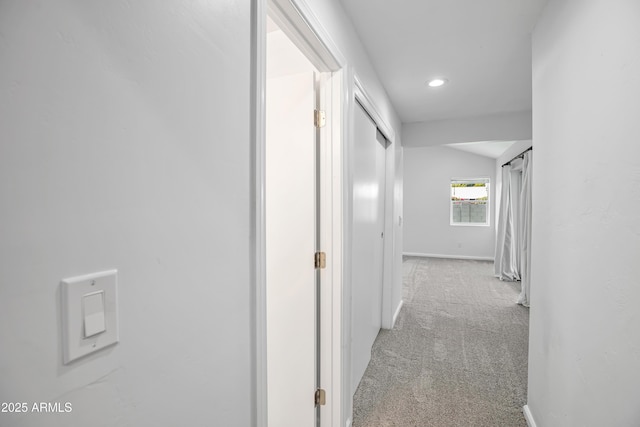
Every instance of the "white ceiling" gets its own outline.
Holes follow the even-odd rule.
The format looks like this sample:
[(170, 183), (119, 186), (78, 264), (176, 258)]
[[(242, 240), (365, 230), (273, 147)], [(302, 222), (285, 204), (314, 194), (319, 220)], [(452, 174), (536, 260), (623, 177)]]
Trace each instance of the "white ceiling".
[[(519, 111), (531, 110), (531, 33), (537, 19), (548, 0), (341, 0), (355, 27), (389, 96), (403, 123), (460, 118)], [(446, 77), (450, 83), (440, 88), (428, 88), (424, 83), (432, 77)]]

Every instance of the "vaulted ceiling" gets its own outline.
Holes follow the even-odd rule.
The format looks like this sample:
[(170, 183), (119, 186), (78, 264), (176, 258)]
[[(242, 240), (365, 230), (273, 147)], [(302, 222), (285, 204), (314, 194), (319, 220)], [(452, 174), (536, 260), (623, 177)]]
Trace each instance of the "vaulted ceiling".
[[(404, 123), (473, 117), (492, 114), (531, 110), (531, 34), (537, 19), (548, 0), (341, 0), (354, 25), (395, 108)], [(449, 82), (440, 88), (429, 88), (425, 83), (433, 77), (445, 77)]]

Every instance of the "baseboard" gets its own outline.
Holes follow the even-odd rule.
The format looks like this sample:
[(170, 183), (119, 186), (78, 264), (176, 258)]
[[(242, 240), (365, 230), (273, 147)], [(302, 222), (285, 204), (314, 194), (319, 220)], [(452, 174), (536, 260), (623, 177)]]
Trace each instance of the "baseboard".
[(348, 418), (346, 422), (346, 427), (352, 427), (352, 419), (350, 418)]
[(537, 426), (532, 415), (528, 406), (529, 405), (525, 405), (523, 408), (523, 413), (525, 417), (527, 423), (529, 427), (537, 427)]
[(494, 257), (481, 257), (477, 256), (455, 255), (433, 254), (416, 253), (408, 252), (404, 252), (403, 255), (405, 256), (426, 257), (437, 258), (456, 259), (471, 260), (494, 261)]
[(403, 300), (400, 300), (400, 301), (396, 310), (392, 318), (391, 330), (395, 325), (396, 321), (399, 314), (403, 305)]

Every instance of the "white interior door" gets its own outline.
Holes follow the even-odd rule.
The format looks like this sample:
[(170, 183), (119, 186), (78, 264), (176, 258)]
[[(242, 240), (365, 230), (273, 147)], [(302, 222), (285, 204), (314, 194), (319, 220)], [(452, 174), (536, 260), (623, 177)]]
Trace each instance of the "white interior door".
[(372, 345), (381, 327), (383, 268), (383, 247), (385, 187), (385, 156), (386, 142), (377, 130), (376, 124), (357, 102), (354, 114), (354, 140), (353, 201), (352, 284), (352, 391), (355, 391), (370, 360)]
[(267, 342), (268, 425), (282, 427), (314, 426), (316, 413), (313, 398), (316, 386), (316, 293), (314, 260), (316, 232), (316, 209), (315, 130), (313, 122), (314, 98), (314, 72), (305, 72), (267, 79), (266, 164), (266, 222)]

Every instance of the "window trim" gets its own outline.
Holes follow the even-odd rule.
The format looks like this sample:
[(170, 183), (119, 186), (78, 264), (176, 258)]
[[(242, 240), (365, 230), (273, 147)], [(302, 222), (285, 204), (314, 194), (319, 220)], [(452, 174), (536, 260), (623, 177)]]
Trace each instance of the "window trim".
[[(485, 176), (481, 177), (466, 178), (456, 177), (450, 178), (448, 192), (449, 190), (449, 214), (450, 226), (481, 227), (491, 227), (491, 208), (490, 210), (491, 202), (491, 181), (490, 177)], [(484, 223), (456, 222), (453, 221), (453, 204), (451, 198), (451, 184), (456, 181), (470, 181), (485, 182), (487, 187), (486, 219)]]

